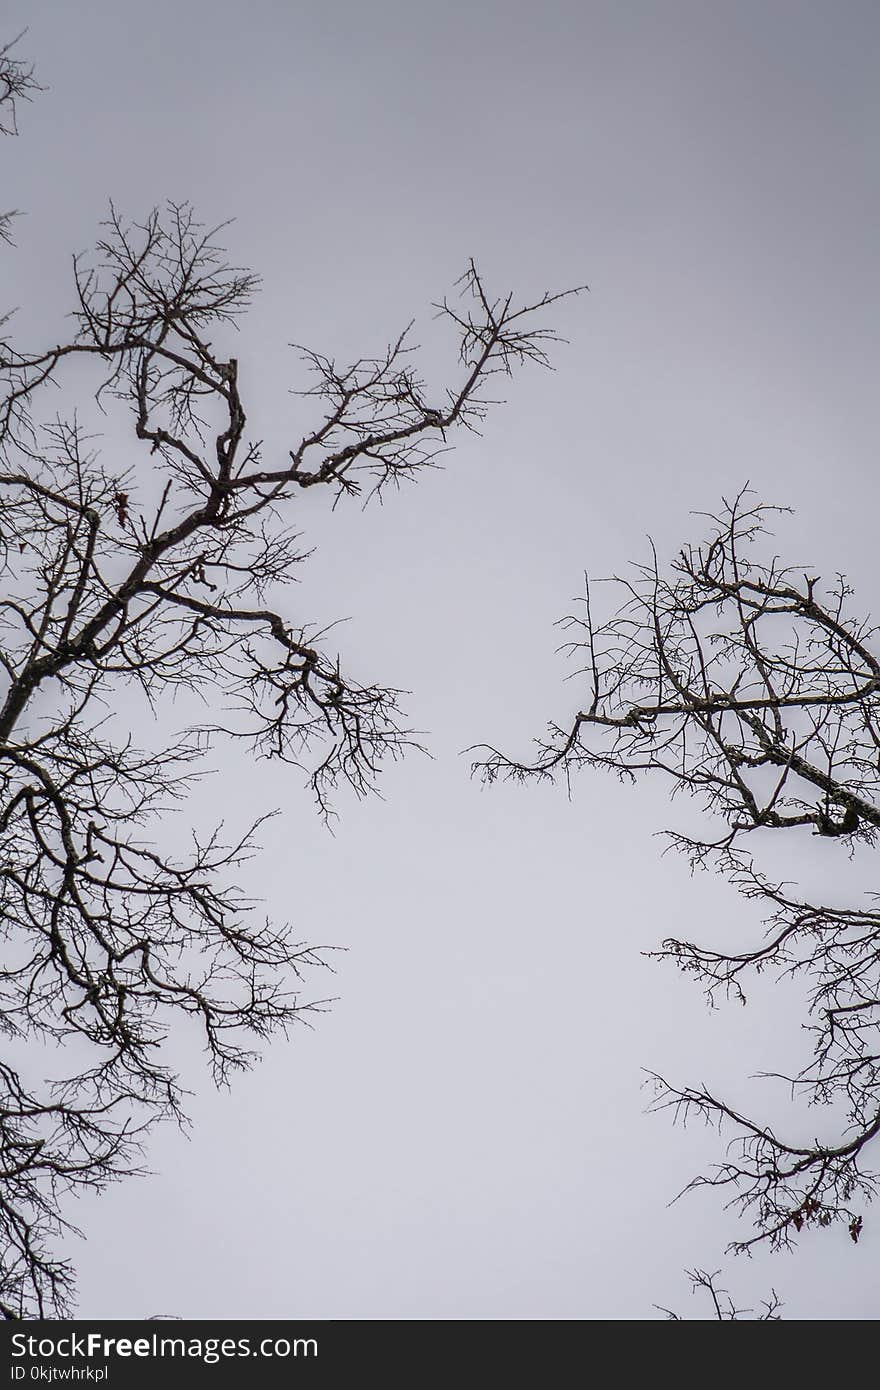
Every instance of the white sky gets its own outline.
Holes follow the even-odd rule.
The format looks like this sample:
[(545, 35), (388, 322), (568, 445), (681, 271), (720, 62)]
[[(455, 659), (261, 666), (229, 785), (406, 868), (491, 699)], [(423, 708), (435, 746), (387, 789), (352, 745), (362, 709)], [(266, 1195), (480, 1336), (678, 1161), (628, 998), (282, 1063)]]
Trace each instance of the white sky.
[[(187, 1060), (196, 1123), (189, 1141), (166, 1130), (150, 1146), (155, 1173), (80, 1208), (89, 1241), (80, 1248), (81, 1316), (648, 1318), (655, 1301), (690, 1311), (683, 1267), (718, 1267), (735, 1227), (709, 1195), (665, 1205), (716, 1147), (711, 1137), (643, 1115), (642, 1066), (761, 1101), (744, 1077), (800, 1055), (798, 998), (776, 989), (743, 1010), (705, 1011), (698, 989), (640, 956), (671, 930), (731, 940), (749, 912), (725, 885), (691, 878), (651, 835), (683, 814), (659, 784), (632, 789), (585, 777), (569, 805), (561, 789), (479, 789), (459, 751), (484, 738), (521, 752), (546, 721), (576, 706), (552, 628), (583, 581), (643, 557), (648, 531), (665, 554), (700, 532), (689, 510), (711, 508), (749, 478), (765, 499), (797, 507), (780, 532), (781, 553), (825, 572), (848, 571), (863, 610), (877, 609), (878, 64), (880, 11), (866, 0), (617, 3), (586, 0), (323, 3), (9, 0), (4, 29), (30, 28), (25, 45), (47, 90), (23, 113), (21, 139), (4, 143), (4, 203), (25, 208), (17, 251), (3, 256), (22, 339), (55, 340), (71, 303), (69, 253), (89, 246), (109, 198), (134, 217), (167, 197), (192, 199), (206, 221), (236, 218), (226, 238), (234, 259), (261, 272), (266, 285), (237, 346), (255, 432), (282, 448), (301, 418), (290, 340), (349, 356), (373, 352), (415, 314), (438, 382), (451, 344), (428, 311), (473, 254), (490, 284), (527, 293), (588, 280), (592, 293), (561, 308), (554, 321), (572, 343), (556, 352), (556, 374), (524, 373), (479, 440), (448, 456), (445, 469), (366, 513), (305, 495), (296, 522), (318, 549), (291, 598), (299, 621), (349, 618), (337, 638), (351, 674), (409, 689), (412, 724), (429, 732), (433, 761), (414, 757), (386, 776), (383, 801), (342, 805), (335, 837), (320, 828), (297, 776), (230, 760), (192, 802), (202, 825), (223, 805), (230, 826), (279, 805), (251, 883), (308, 938), (342, 944), (334, 1010), (221, 1097)], [(877, 1239), (870, 1222), (857, 1249), (841, 1229), (808, 1237), (797, 1254), (724, 1266), (731, 1289), (747, 1303), (775, 1284), (794, 1318), (876, 1317)], [(836, 886), (848, 862), (825, 846), (821, 873)]]

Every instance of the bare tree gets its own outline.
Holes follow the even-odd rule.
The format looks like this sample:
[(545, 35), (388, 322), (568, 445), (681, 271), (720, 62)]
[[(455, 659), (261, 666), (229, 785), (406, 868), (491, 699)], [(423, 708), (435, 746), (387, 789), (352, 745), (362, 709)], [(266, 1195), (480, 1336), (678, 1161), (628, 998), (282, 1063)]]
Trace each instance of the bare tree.
[(851, 615), (851, 591), (841, 576), (824, 586), (816, 575), (759, 556), (776, 509), (756, 502), (746, 489), (709, 522), (712, 531), (704, 545), (684, 548), (666, 571), (653, 559), (614, 583), (622, 593), (622, 606), (603, 624), (594, 621), (588, 584), (584, 613), (566, 620), (570, 651), (584, 668), (591, 696), (568, 725), (552, 725), (530, 762), (515, 761), (492, 749), (480, 766), (487, 778), (568, 778), (580, 768), (606, 769), (629, 781), (656, 770), (699, 801), (717, 828), (701, 838), (674, 832), (669, 839), (696, 866), (711, 866), (764, 908), (767, 936), (755, 947), (718, 947), (670, 937), (655, 954), (701, 980), (712, 999), (720, 993), (744, 1001), (748, 977), (768, 970), (805, 981), (813, 1049), (801, 1072), (784, 1078), (796, 1098), (828, 1109), (825, 1138), (811, 1137), (806, 1113), (799, 1134), (785, 1135), (765, 1119), (747, 1115), (702, 1087), (677, 1086), (655, 1076), (657, 1108), (671, 1108), (677, 1118), (700, 1117), (731, 1135), (724, 1161), (689, 1185), (718, 1187), (736, 1209), (751, 1216), (754, 1233), (734, 1246), (743, 1251), (761, 1242), (788, 1248), (804, 1228), (843, 1223), (855, 1243), (862, 1231), (862, 1207), (877, 1189), (877, 1176), (863, 1165), (880, 1129), (880, 915), (873, 899), (857, 905), (806, 901), (758, 869), (753, 851), (779, 833), (812, 835), (851, 847), (876, 845), (880, 828), (880, 657), (877, 628)]
[[(258, 287), (255, 275), (226, 263), (216, 232), (205, 232), (188, 206), (172, 205), (131, 226), (112, 210), (94, 256), (75, 259), (73, 329), (62, 342), (32, 352), (5, 342), (0, 349), (0, 796), (2, 949), (0, 1019), (16, 1062), (0, 1065), (0, 1306), (7, 1317), (62, 1315), (71, 1308), (73, 1271), (54, 1248), (70, 1225), (69, 1196), (138, 1170), (143, 1133), (159, 1118), (183, 1118), (181, 1087), (165, 1043), (176, 1019), (196, 1022), (218, 1084), (253, 1060), (255, 1044), (323, 1007), (300, 993), (305, 973), (328, 967), (326, 949), (301, 942), (286, 924), (270, 925), (236, 887), (236, 869), (254, 848), (257, 826), (231, 845), (217, 832), (168, 849), (162, 843), (162, 813), (184, 795), (213, 741), (232, 738), (259, 756), (308, 766), (311, 789), (324, 817), (337, 786), (368, 793), (384, 759), (399, 757), (412, 743), (396, 690), (352, 679), (319, 636), (301, 628), (280, 602), (304, 555), (291, 523), (300, 491), (323, 487), (331, 498), (378, 494), (429, 467), (456, 429), (478, 430), (498, 379), (523, 362), (543, 363), (555, 335), (535, 318), (561, 296), (546, 293), (529, 304), (489, 297), (473, 263), (460, 280), (458, 296), (435, 307), (458, 336), (458, 383), (432, 394), (415, 370), (406, 333), (379, 355), (343, 365), (318, 352), (303, 351), (312, 421), (298, 439), (265, 446), (247, 435), (246, 369), (222, 344)], [(124, 465), (105, 463), (76, 416), (40, 419), (46, 386), (63, 385), (77, 360), (102, 407), (126, 410), (141, 456)], [(140, 749), (112, 711), (120, 689), (135, 690), (153, 707), (182, 689), (204, 697), (210, 717), (160, 749)], [(6, 51), (0, 73), (9, 120), (32, 78)]]
[[(692, 1294), (703, 1296), (709, 1302), (712, 1320), (782, 1320), (780, 1309), (783, 1305), (774, 1289), (763, 1302), (759, 1313), (752, 1308), (737, 1306), (728, 1290), (720, 1287), (717, 1282), (719, 1271), (710, 1273), (699, 1268), (687, 1272)], [(668, 1320), (687, 1320), (675, 1311), (658, 1306)]]
[[(0, 136), (18, 135), (18, 114), (21, 104), (31, 99), (32, 93), (39, 90), (33, 67), (16, 56), (14, 51), (23, 36), (19, 34), (16, 38), (0, 47)], [(11, 240), (11, 224), (17, 213), (13, 210), (0, 210), (0, 240), (9, 244)]]

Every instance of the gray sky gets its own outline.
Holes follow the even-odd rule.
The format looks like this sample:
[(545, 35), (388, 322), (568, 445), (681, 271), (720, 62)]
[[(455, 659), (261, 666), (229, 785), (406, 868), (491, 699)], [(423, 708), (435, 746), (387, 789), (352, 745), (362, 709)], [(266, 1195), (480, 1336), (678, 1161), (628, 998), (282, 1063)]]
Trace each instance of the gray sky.
[[(302, 416), (291, 340), (352, 357), (375, 350), (415, 314), (435, 381), (455, 349), (428, 311), (473, 254), (490, 284), (527, 293), (588, 280), (591, 294), (559, 308), (555, 374), (524, 373), (477, 440), (449, 455), (444, 469), (366, 513), (307, 494), (296, 520), (318, 549), (292, 598), (302, 622), (349, 618), (338, 638), (350, 673), (407, 688), (413, 724), (429, 731), (433, 761), (414, 757), (385, 777), (383, 801), (344, 803), (334, 837), (321, 828), (295, 774), (229, 761), (192, 802), (202, 824), (224, 803), (230, 826), (279, 805), (251, 883), (307, 937), (342, 944), (334, 1010), (221, 1097), (193, 1067), (193, 1137), (157, 1133), (149, 1154), (157, 1174), (80, 1207), (90, 1240), (79, 1250), (82, 1316), (642, 1318), (656, 1301), (689, 1310), (683, 1266), (717, 1267), (735, 1227), (709, 1196), (665, 1205), (716, 1146), (712, 1137), (645, 1116), (640, 1067), (746, 1095), (744, 1077), (802, 1054), (797, 996), (777, 988), (743, 1009), (706, 1012), (698, 989), (640, 956), (670, 930), (732, 937), (748, 908), (724, 885), (689, 875), (651, 836), (673, 817), (665, 787), (582, 778), (570, 805), (560, 789), (479, 788), (459, 750), (484, 738), (515, 752), (577, 702), (552, 629), (589, 572), (604, 575), (643, 555), (648, 531), (665, 554), (700, 532), (689, 510), (709, 508), (748, 479), (769, 500), (798, 508), (779, 533), (782, 554), (824, 571), (847, 570), (864, 611), (880, 606), (876, 568), (878, 130), (880, 11), (866, 0), (651, 3), (582, 0), (323, 3), (9, 0), (5, 30), (30, 26), (25, 46), (48, 90), (23, 112), (21, 139), (4, 144), (4, 202), (28, 210), (3, 272), (17, 277), (18, 333), (34, 343), (55, 339), (71, 302), (69, 253), (89, 246), (109, 198), (134, 217), (167, 197), (192, 199), (206, 222), (235, 217), (227, 245), (266, 282), (237, 347), (256, 432), (283, 445)], [(842, 1229), (806, 1238), (798, 1254), (725, 1265), (729, 1286), (747, 1303), (775, 1284), (793, 1317), (876, 1317), (877, 1241), (870, 1228), (855, 1249)], [(820, 873), (835, 883), (848, 865), (828, 849)]]

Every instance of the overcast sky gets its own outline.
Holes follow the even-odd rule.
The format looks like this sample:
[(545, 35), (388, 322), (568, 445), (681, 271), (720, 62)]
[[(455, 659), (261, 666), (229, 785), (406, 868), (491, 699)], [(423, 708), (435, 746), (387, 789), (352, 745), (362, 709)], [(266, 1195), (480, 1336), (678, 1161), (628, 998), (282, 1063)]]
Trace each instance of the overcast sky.
[[(3, 203), (27, 210), (2, 272), (13, 277), (19, 340), (56, 342), (71, 302), (69, 253), (89, 247), (109, 200), (134, 217), (166, 198), (192, 199), (205, 221), (236, 220), (225, 236), (232, 255), (265, 278), (236, 349), (256, 432), (283, 445), (303, 421), (291, 340), (345, 356), (373, 352), (415, 315), (433, 380), (441, 382), (456, 348), (429, 310), (474, 255), (489, 285), (528, 294), (587, 280), (591, 294), (559, 307), (556, 373), (520, 375), (479, 439), (447, 456), (445, 468), (367, 512), (304, 493), (295, 522), (318, 549), (289, 599), (297, 622), (349, 619), (335, 634), (350, 674), (408, 689), (412, 724), (428, 731), (433, 760), (414, 757), (385, 776), (383, 801), (342, 802), (334, 836), (320, 826), (297, 774), (228, 760), (192, 802), (202, 826), (223, 806), (229, 826), (277, 805), (250, 883), (307, 938), (341, 945), (333, 1011), (221, 1096), (187, 1059), (195, 1126), (188, 1140), (166, 1129), (150, 1145), (154, 1174), (80, 1206), (81, 1316), (642, 1319), (657, 1301), (691, 1312), (683, 1267), (719, 1267), (735, 1226), (709, 1195), (666, 1204), (717, 1148), (714, 1138), (645, 1115), (641, 1067), (762, 1101), (744, 1078), (803, 1055), (797, 996), (768, 989), (746, 1009), (706, 1010), (697, 987), (640, 956), (670, 932), (732, 940), (749, 910), (724, 883), (695, 879), (651, 837), (679, 813), (664, 787), (582, 778), (574, 790), (479, 788), (460, 750), (484, 738), (521, 753), (547, 720), (577, 706), (553, 628), (583, 581), (644, 557), (648, 532), (665, 555), (701, 533), (693, 516), (748, 481), (768, 500), (797, 508), (779, 530), (779, 552), (822, 572), (848, 571), (863, 609), (877, 611), (878, 72), (880, 12), (873, 0), (544, 1), (170, 0), (8, 0), (3, 27), (18, 31), (46, 89), (23, 114), (21, 139), (4, 143)], [(795, 1318), (877, 1316), (877, 1238), (870, 1225), (857, 1248), (841, 1228), (807, 1237), (798, 1254), (724, 1264), (727, 1283), (747, 1303), (775, 1285)], [(832, 845), (814, 870), (806, 836), (796, 867), (836, 881), (848, 862)]]

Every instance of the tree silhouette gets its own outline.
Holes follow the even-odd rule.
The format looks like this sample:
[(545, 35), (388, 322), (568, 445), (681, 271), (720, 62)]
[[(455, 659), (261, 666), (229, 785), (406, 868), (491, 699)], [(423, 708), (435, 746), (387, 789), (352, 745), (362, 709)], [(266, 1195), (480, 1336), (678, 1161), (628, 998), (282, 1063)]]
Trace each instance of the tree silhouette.
[[(308, 767), (312, 794), (325, 818), (337, 787), (369, 793), (383, 764), (413, 744), (396, 690), (350, 677), (324, 639), (298, 625), (281, 600), (305, 557), (292, 523), (298, 493), (321, 487), (333, 498), (374, 496), (427, 468), (458, 429), (478, 430), (498, 379), (523, 362), (544, 363), (554, 335), (538, 316), (561, 296), (546, 293), (529, 303), (490, 297), (471, 263), (452, 298), (435, 307), (458, 339), (459, 380), (437, 394), (417, 374), (407, 333), (378, 355), (346, 364), (304, 349), (309, 421), (299, 438), (263, 444), (247, 434), (246, 384), (250, 368), (228, 353), (228, 330), (258, 290), (257, 276), (227, 263), (216, 231), (205, 231), (187, 205), (172, 204), (134, 224), (112, 209), (93, 256), (75, 259), (73, 329), (60, 343), (32, 351), (5, 340), (0, 348), (0, 797), (2, 950), (0, 1020), (14, 1060), (0, 1065), (0, 1305), (7, 1317), (63, 1315), (71, 1309), (73, 1270), (54, 1248), (70, 1223), (69, 1197), (138, 1170), (144, 1133), (158, 1118), (183, 1118), (181, 1087), (166, 1042), (177, 1020), (196, 1023), (218, 1084), (252, 1061), (255, 1044), (320, 1010), (323, 1001), (302, 995), (305, 977), (328, 967), (326, 949), (299, 941), (294, 927), (267, 922), (236, 885), (236, 870), (255, 848), (259, 823), (232, 844), (219, 831), (168, 847), (162, 815), (185, 795), (210, 746), (229, 738), (259, 756)], [(75, 417), (42, 418), (47, 386), (64, 382), (77, 361), (76, 391), (85, 380), (102, 407), (126, 412), (137, 457), (107, 463)], [(202, 696), (209, 715), (161, 748), (140, 748), (113, 710), (123, 688), (162, 708), (181, 689)], [(16, 104), (35, 87), (33, 75), (6, 48), (0, 56), (0, 109), (14, 130)]]
[[(728, 1291), (718, 1285), (719, 1271), (710, 1273), (699, 1268), (687, 1272), (692, 1294), (702, 1296), (709, 1302), (712, 1320), (783, 1320), (780, 1310), (783, 1305), (774, 1289), (763, 1302), (759, 1313), (749, 1307), (738, 1307)], [(667, 1320), (686, 1320), (678, 1312), (660, 1307)]]
[(694, 867), (712, 867), (763, 908), (768, 931), (759, 945), (718, 947), (670, 936), (655, 954), (702, 981), (710, 998), (725, 995), (744, 1002), (748, 978), (767, 970), (806, 981), (813, 1054), (796, 1075), (783, 1078), (796, 1097), (829, 1111), (828, 1138), (811, 1137), (807, 1115), (800, 1135), (783, 1135), (776, 1125), (742, 1112), (704, 1088), (674, 1085), (656, 1075), (656, 1106), (682, 1119), (700, 1117), (731, 1136), (724, 1161), (689, 1185), (717, 1187), (732, 1206), (751, 1217), (754, 1233), (734, 1244), (741, 1251), (763, 1242), (788, 1248), (804, 1228), (843, 1223), (854, 1243), (862, 1232), (862, 1207), (877, 1190), (877, 1176), (863, 1165), (880, 1129), (880, 912), (872, 898), (860, 904), (806, 901), (757, 867), (755, 852), (780, 832), (834, 840), (850, 847), (876, 845), (880, 828), (880, 658), (877, 628), (851, 614), (851, 590), (840, 575), (826, 586), (814, 574), (759, 556), (777, 508), (761, 504), (746, 489), (708, 521), (712, 530), (704, 545), (685, 547), (666, 570), (656, 558), (614, 582), (623, 595), (621, 607), (604, 623), (594, 622), (589, 585), (583, 614), (565, 620), (571, 651), (588, 677), (591, 697), (566, 725), (552, 724), (530, 761), (517, 761), (491, 748), (479, 765), (486, 778), (568, 778), (580, 769), (606, 769), (629, 781), (656, 771), (702, 803), (713, 827), (703, 838), (673, 832), (669, 838)]

